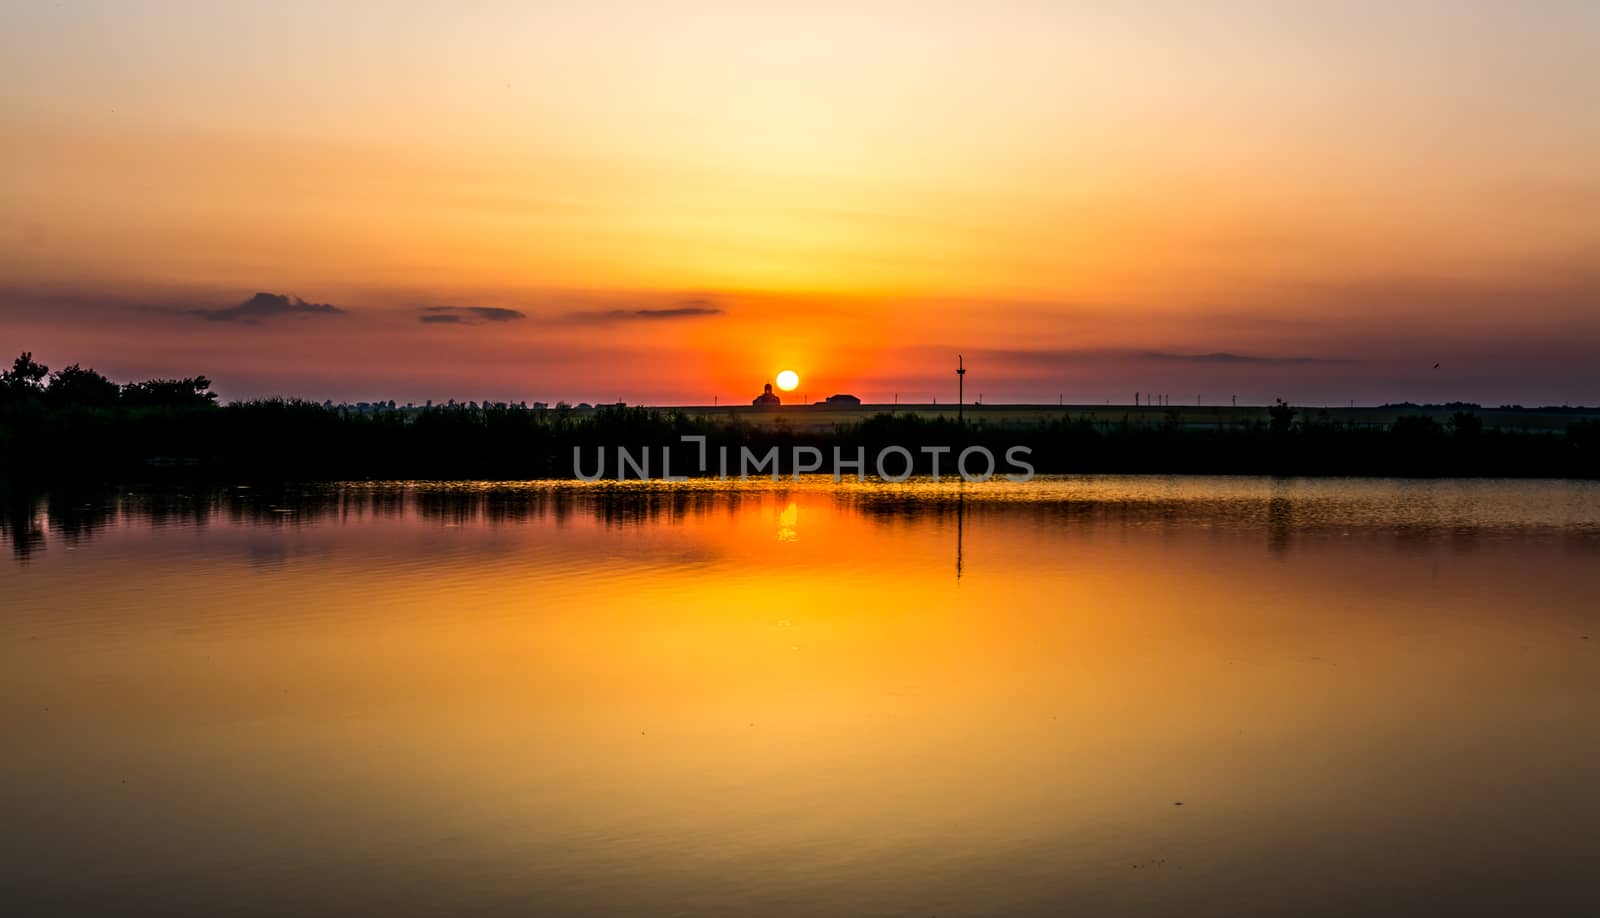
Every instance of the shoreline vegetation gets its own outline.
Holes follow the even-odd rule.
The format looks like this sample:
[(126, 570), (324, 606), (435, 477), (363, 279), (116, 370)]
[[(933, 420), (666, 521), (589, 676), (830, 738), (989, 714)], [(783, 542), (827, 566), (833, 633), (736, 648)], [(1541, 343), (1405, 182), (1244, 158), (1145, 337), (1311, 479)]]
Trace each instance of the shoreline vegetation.
[(681, 437), (704, 437), (713, 457), (721, 446), (736, 458), (744, 448), (762, 456), (776, 446), (781, 474), (792, 474), (795, 448), (813, 447), (822, 454), (821, 474), (833, 472), (835, 449), (848, 460), (864, 449), (869, 477), (878, 452), (896, 445), (912, 453), (918, 475), (932, 471), (923, 447), (986, 447), (997, 457), (1024, 446), (1037, 473), (1228, 474), (1330, 476), (1600, 478), (1600, 409), (1392, 405), (1373, 408), (1178, 406), (966, 405), (958, 422), (955, 405), (869, 405), (847, 409), (820, 406), (655, 408), (614, 405), (575, 408), (473, 403), (401, 408), (385, 402), (337, 406), (292, 399), (261, 399), (219, 404), (206, 376), (119, 384), (77, 365), (51, 372), (24, 353), (0, 377), (0, 477), (13, 482), (270, 481), (573, 479), (575, 448), (591, 474), (600, 450), (606, 454), (606, 478), (616, 478), (618, 448), (639, 456), (647, 450), (658, 478), (663, 448), (671, 448), (674, 475), (701, 477), (698, 447)]

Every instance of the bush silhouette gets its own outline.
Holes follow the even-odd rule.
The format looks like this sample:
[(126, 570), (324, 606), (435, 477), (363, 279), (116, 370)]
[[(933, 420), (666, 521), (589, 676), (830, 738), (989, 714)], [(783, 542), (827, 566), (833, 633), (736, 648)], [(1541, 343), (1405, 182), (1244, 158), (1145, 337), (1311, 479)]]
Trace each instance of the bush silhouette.
[(1268, 408), (1270, 420), (1270, 428), (1273, 433), (1278, 435), (1287, 434), (1292, 427), (1297, 411), (1281, 399), (1277, 399), (1274, 404)]

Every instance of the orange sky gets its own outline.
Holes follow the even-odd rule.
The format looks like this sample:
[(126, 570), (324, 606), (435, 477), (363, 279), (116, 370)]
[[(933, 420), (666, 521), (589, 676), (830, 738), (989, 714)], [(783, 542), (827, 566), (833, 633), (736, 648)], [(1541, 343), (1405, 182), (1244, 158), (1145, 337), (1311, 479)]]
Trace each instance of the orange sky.
[(1600, 402), (1600, 116), (1600, 14), (1591, 3), (1536, 4), (1351, 4), (1316, 12), (1249, 3), (1148, 5), (1135, 13), (1020, 4), (876, 6), (664, 5), (654, 10), (601, 4), (282, 5), (247, 12), (186, 4), (0, 10), (0, 349), (31, 349), (48, 364), (82, 361), (113, 375), (208, 373), (225, 395), (701, 402), (750, 398), (782, 366), (797, 368), (811, 397), (848, 390), (873, 400), (947, 398), (958, 350), (988, 400), (1131, 401), (1133, 391), (1170, 391), (1172, 398)]

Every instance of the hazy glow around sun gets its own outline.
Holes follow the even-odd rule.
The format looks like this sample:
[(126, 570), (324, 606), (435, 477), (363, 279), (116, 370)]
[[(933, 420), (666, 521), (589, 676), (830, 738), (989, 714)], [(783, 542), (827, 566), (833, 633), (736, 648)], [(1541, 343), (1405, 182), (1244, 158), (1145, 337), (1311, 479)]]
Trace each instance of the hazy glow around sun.
[(797, 373), (791, 370), (783, 370), (776, 375), (776, 386), (783, 391), (793, 391), (799, 384), (799, 377)]

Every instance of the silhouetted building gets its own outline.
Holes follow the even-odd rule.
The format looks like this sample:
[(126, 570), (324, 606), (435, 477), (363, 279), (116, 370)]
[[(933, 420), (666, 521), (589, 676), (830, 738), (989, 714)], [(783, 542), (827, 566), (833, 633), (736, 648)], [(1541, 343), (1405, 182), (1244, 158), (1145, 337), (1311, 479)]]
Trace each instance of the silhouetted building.
[(763, 393), (751, 401), (753, 405), (759, 407), (776, 407), (781, 405), (781, 400), (773, 391), (773, 387), (771, 383), (765, 384)]
[(839, 406), (844, 406), (859, 405), (862, 403), (860, 398), (850, 394), (835, 394), (826, 398), (821, 404)]

